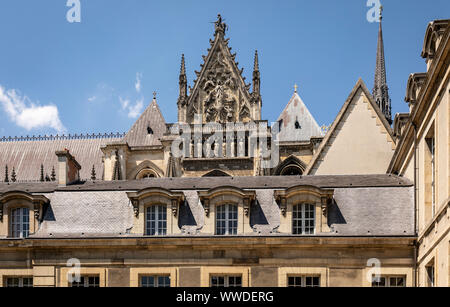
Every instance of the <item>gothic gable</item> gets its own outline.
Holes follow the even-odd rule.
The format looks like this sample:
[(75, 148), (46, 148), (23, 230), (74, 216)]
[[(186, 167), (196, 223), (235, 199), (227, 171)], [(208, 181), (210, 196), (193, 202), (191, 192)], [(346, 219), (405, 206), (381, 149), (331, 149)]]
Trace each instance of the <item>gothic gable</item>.
[(190, 90), (189, 97), (178, 99), (184, 103), (179, 104), (179, 110), (180, 114), (179, 118), (181, 122), (194, 123), (194, 118), (195, 114), (201, 114), (203, 123), (212, 122), (224, 123), (229, 122), (247, 122), (251, 120), (260, 120), (260, 107), (257, 100), (253, 99), (249, 90), (251, 85), (245, 83), (245, 77), (242, 76), (243, 69), (238, 69), (238, 64), (235, 60), (236, 54), (231, 54), (231, 47), (228, 46), (229, 39), (224, 38), (226, 28), (226, 24), (222, 22), (219, 14), (219, 19), (215, 24), (216, 30), (214, 40), (210, 41), (211, 47), (208, 51), (208, 55), (203, 57), (204, 61), (200, 72), (196, 72), (197, 78), (194, 82), (194, 86)]

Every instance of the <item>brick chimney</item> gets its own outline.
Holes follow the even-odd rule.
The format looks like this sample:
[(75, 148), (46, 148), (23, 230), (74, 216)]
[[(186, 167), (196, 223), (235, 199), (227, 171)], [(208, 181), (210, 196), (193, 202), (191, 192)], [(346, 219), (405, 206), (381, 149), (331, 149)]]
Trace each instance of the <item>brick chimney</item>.
[(61, 186), (66, 186), (70, 184), (74, 183), (80, 180), (79, 172), (81, 169), (80, 165), (70, 153), (66, 148), (62, 151), (56, 151), (56, 155), (58, 156), (58, 184)]

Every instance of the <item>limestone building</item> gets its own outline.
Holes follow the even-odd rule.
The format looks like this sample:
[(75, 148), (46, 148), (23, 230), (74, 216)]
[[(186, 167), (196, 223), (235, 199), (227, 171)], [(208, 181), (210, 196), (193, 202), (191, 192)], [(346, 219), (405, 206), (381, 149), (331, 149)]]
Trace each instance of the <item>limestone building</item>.
[(358, 81), (328, 131), (321, 129), (296, 90), (277, 121), (271, 125), (261, 118), (262, 100), (258, 52), (255, 52), (251, 85), (247, 83), (226, 38), (227, 27), (219, 14), (207, 54), (192, 87), (188, 86), (184, 54), (181, 59), (177, 123), (166, 123), (155, 97), (128, 132), (123, 134), (4, 138), (0, 140), (0, 165), (6, 168), (0, 188), (0, 286), (68, 287), (101, 286), (183, 287), (188, 286), (298, 286), (449, 286), (449, 179), (450, 173), (449, 154), (449, 20), (433, 21), (428, 27), (422, 56), (427, 59), (428, 73), (410, 75), (406, 99), (412, 112), (396, 115), (393, 122), (387, 83), (381, 22), (379, 32), (374, 89), (370, 92), (362, 80)]

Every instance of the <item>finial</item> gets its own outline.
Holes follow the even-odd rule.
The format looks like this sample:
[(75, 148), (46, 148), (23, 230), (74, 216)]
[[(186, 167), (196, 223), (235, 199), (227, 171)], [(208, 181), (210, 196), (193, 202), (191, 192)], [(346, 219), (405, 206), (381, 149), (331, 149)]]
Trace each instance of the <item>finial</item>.
[(56, 174), (54, 166), (52, 168), (51, 177), (51, 181), (56, 181)]
[(4, 181), (5, 183), (9, 183), (8, 171), (8, 167), (6, 164), (5, 169), (5, 177)]
[(15, 168), (13, 167), (11, 176), (11, 180), (12, 182), (16, 182), (17, 178), (16, 180), (16, 175)]
[(44, 169), (43, 164), (41, 164), (40, 173), (40, 182), (44, 182), (45, 180), (44, 173)]
[(379, 19), (381, 23), (382, 18), (383, 8), (383, 6), (380, 6)]
[(181, 64), (180, 75), (184, 75), (186, 74), (185, 65), (185, 58), (183, 53), (182, 55)]
[(298, 85), (296, 84), (295, 83), (294, 88), (295, 93), (299, 92), (298, 91)]
[(96, 179), (95, 165), (93, 165), (91, 172), (91, 180), (95, 181)]
[(258, 51), (256, 50), (255, 49), (254, 65), (254, 71), (259, 71), (259, 64)]
[(153, 100), (156, 100), (157, 93), (155, 90), (153, 93)]
[(219, 33), (224, 34), (225, 34), (226, 30), (227, 30), (227, 26), (223, 21), (221, 14), (218, 14), (216, 23), (215, 21), (214, 23), (215, 25), (215, 34)]

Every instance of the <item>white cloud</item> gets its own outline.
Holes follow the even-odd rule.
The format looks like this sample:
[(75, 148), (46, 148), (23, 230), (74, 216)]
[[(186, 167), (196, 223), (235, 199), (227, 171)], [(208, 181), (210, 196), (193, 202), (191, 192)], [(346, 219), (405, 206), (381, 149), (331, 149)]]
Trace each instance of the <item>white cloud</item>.
[(129, 110), (128, 117), (131, 118), (137, 118), (140, 114), (143, 108), (144, 102), (144, 101), (145, 100), (141, 99), (137, 101), (136, 100), (136, 104), (132, 106), (129, 106)]
[(15, 89), (7, 90), (0, 85), (0, 102), (9, 118), (13, 122), (20, 127), (24, 128), (29, 131), (33, 129), (42, 128), (51, 128), (59, 132), (63, 132), (66, 130), (59, 118), (59, 114), (58, 109), (55, 105), (51, 104), (43, 106), (33, 102), (26, 96), (21, 96)]
[(142, 98), (138, 100), (137, 100), (135, 104), (131, 104), (129, 99), (124, 99), (121, 97), (119, 97), (120, 102), (122, 109), (122, 110), (126, 110), (128, 113), (128, 117), (131, 118), (137, 118), (140, 114), (143, 108), (144, 104), (144, 99)]
[(90, 102), (94, 102), (97, 98), (96, 96), (91, 96), (93, 97), (88, 98), (89, 103)]
[(138, 73), (140, 72), (136, 73), (136, 80), (135, 84), (136, 92), (139, 93), (141, 92), (142, 86), (141, 79), (142, 81), (142, 73)]

